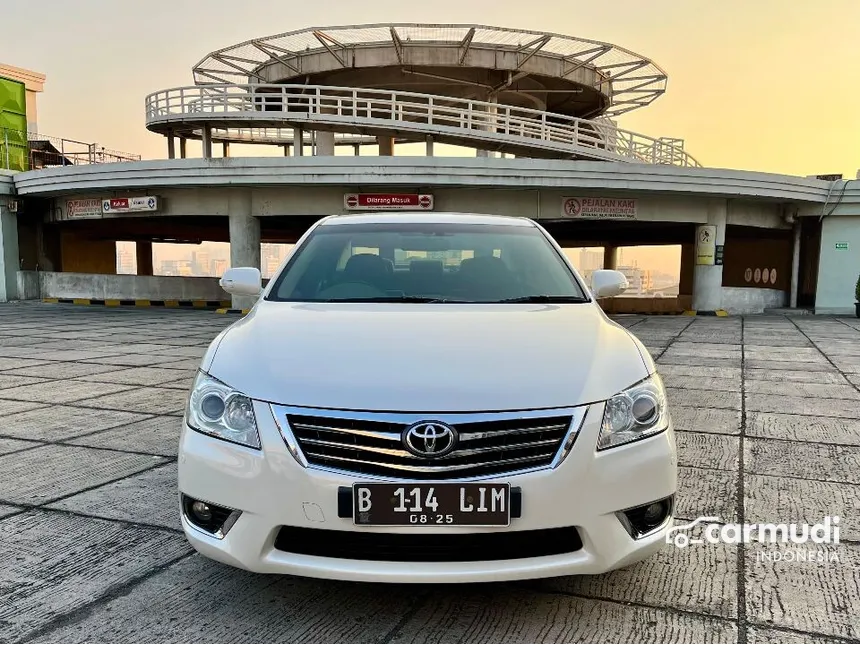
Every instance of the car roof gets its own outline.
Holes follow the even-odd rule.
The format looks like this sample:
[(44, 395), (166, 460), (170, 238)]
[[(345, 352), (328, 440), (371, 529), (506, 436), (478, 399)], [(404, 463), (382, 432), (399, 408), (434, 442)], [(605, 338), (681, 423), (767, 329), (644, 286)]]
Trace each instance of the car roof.
[(374, 212), (355, 214), (334, 215), (326, 218), (320, 224), (324, 226), (333, 226), (378, 223), (382, 224), (391, 223), (440, 224), (487, 224), (503, 226), (534, 227), (534, 223), (528, 218), (468, 213), (446, 212), (428, 212), (399, 211), (395, 212)]

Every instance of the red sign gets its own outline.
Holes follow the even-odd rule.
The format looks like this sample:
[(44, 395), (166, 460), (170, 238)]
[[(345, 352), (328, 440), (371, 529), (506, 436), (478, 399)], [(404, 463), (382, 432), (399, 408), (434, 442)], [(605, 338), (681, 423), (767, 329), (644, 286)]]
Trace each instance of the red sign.
[(345, 194), (344, 199), (344, 207), (349, 210), (432, 210), (434, 203), (433, 195), (423, 194)]
[(110, 200), (110, 210), (119, 209), (127, 209), (129, 205), (129, 201), (128, 198), (114, 198)]

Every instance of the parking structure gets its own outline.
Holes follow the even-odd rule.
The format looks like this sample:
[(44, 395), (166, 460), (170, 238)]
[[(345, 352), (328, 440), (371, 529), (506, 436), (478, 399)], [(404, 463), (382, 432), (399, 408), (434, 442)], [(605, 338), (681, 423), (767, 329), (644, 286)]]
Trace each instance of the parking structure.
[(465, 586), (378, 585), (258, 575), (223, 566), (196, 555), (180, 533), (176, 485), (178, 433), (187, 389), (208, 342), (236, 317), (207, 312), (19, 303), (0, 306), (0, 473), (0, 641), (228, 642), (306, 641), (321, 642), (767, 641), (856, 640), (860, 637), (860, 529), (855, 520), (860, 489), (860, 320), (812, 316), (694, 317), (618, 316), (653, 353), (667, 386), (679, 447), (678, 524), (716, 515), (725, 523), (820, 522), (825, 515), (841, 517), (840, 544), (813, 545), (827, 554), (826, 562), (765, 559), (760, 544), (701, 544), (679, 549), (669, 545), (647, 562), (601, 576)]

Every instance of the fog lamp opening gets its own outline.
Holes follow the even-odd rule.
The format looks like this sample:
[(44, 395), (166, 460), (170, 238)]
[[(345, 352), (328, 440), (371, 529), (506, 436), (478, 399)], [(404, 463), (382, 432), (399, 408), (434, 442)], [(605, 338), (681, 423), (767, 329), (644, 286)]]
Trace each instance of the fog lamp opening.
[(674, 507), (674, 495), (662, 499), (622, 511), (616, 514), (628, 533), (635, 539), (639, 539), (652, 533), (665, 526), (671, 518)]

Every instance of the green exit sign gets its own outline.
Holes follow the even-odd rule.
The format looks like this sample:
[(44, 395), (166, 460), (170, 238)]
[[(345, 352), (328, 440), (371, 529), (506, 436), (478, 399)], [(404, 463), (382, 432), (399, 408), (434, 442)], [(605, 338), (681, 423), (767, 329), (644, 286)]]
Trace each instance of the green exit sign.
[(847, 242), (836, 242), (835, 245), (835, 249), (838, 250), (849, 250), (849, 243)]

